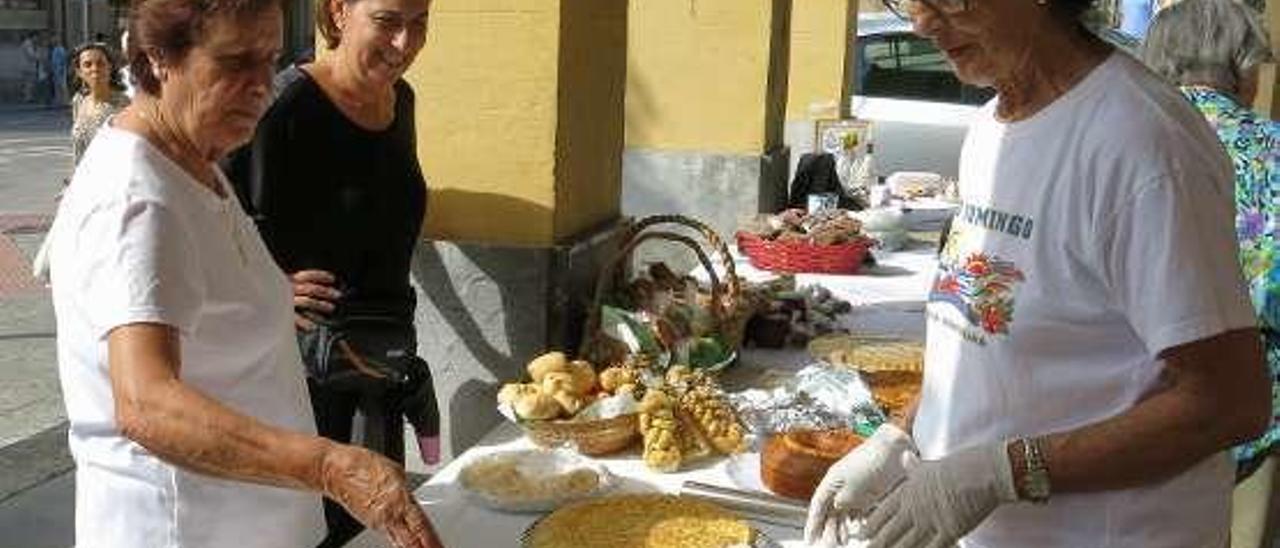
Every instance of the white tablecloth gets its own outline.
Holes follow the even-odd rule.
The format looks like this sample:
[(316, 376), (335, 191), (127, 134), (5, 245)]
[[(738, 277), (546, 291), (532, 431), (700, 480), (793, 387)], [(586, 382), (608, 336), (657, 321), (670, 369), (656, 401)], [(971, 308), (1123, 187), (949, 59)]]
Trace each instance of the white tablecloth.
[[(854, 311), (841, 320), (856, 332), (924, 337), (923, 305), (932, 278), (936, 257), (930, 246), (919, 246), (914, 250), (880, 255), (878, 266), (851, 276), (797, 274), (798, 285), (821, 284), (854, 305)], [(520, 535), (540, 516), (535, 514), (511, 514), (490, 510), (471, 502), (456, 484), (457, 476), (466, 463), (479, 456), (507, 450), (533, 447), (515, 425), (503, 423), (488, 434), (475, 446), (444, 467), (416, 493), (445, 544), (452, 548), (499, 548), (519, 546)], [(733, 462), (721, 459), (673, 474), (659, 474), (646, 469), (636, 450), (619, 455), (600, 459), (621, 480), (620, 492), (658, 491), (675, 494), (686, 480), (739, 488), (744, 487), (744, 476), (730, 473), (744, 462), (750, 462), (752, 455)], [(766, 350), (752, 349), (743, 352), (741, 365), (728, 372), (725, 384), (746, 384), (765, 375), (787, 374), (809, 364), (811, 360), (803, 349)], [(770, 536), (788, 548), (804, 546), (801, 530), (757, 523)], [(347, 546), (359, 548), (380, 548), (389, 546), (378, 533), (366, 532)], [(751, 268), (744, 260), (737, 263), (738, 273), (749, 279), (761, 279), (770, 275)]]

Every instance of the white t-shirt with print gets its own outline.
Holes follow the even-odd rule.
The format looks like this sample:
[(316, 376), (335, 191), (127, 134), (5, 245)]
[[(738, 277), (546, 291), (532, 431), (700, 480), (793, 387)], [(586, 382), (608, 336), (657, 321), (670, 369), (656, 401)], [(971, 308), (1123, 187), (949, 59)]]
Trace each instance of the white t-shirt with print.
[[(929, 300), (925, 382), (913, 433), (925, 459), (935, 459), (969, 447), (1020, 437), (1072, 430), (1128, 411), (1156, 386), (1163, 364), (1155, 357), (1164, 349), (1255, 324), (1236, 257), (1231, 165), (1204, 119), (1177, 93), (1127, 55), (1117, 52), (1059, 100), (1029, 119), (1008, 125), (995, 120), (994, 100), (977, 114), (965, 142), (960, 167), (961, 207), (943, 255)], [(1048, 505), (1015, 504), (1002, 506), (961, 544), (969, 548), (1225, 547), (1234, 468), (1225, 451), (1164, 482), (1130, 490), (1053, 497)]]
[(111, 127), (108, 122), (86, 152), (63, 199), (52, 231), (51, 266), (60, 375), (70, 426), (70, 448), (76, 462), (76, 536), (78, 545), (99, 548), (267, 548), (315, 546), (325, 534), (320, 498), (317, 494), (213, 478), (169, 464), (123, 436), (116, 425), (107, 357), (107, 335), (114, 327), (142, 322), (170, 325), (180, 332), (182, 382), (233, 409), (281, 428), (312, 434), (315, 429), (292, 325), (291, 289), (234, 197), (223, 199), (204, 188), (136, 134)]

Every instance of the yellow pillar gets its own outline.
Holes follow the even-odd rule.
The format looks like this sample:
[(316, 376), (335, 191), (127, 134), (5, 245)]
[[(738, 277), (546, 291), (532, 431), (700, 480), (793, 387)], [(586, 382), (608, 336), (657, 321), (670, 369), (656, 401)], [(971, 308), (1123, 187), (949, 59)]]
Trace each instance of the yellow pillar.
[(774, 35), (784, 30), (787, 2), (776, 0), (639, 0), (631, 3), (626, 139), (627, 147), (687, 150), (718, 150), (749, 153), (759, 153), (780, 140), (771, 118), (776, 122), (783, 91), (771, 87), (774, 66), (785, 62), (785, 47), (778, 47)]
[[(634, 0), (630, 6), (626, 108), (626, 163), (624, 171), (624, 213), (640, 215), (675, 211), (708, 220), (723, 232), (734, 229), (737, 216), (773, 206), (771, 194), (785, 184), (785, 162), (773, 160), (772, 156), (785, 154), (782, 140), (786, 101), (790, 0)], [(782, 163), (782, 176), (776, 176), (775, 163)]]
[(420, 58), (406, 77), (416, 90), (419, 156), (431, 190), (426, 227), (427, 237), (444, 240), (526, 246), (547, 246), (563, 242), (617, 216), (620, 190), (627, 13), (627, 0), (433, 0), (429, 37)]
[(415, 256), (411, 275), (419, 292), (415, 323), (419, 331), (419, 354), (432, 364), (437, 398), (441, 403), (445, 455), (457, 454), (477, 441), (501, 420), (491, 404), (499, 385), (521, 377), (527, 360), (550, 349), (573, 350), (590, 298), (597, 267), (614, 253), (618, 228), (627, 42), (627, 0), (433, 0), (428, 42), (406, 78), (416, 91), (418, 154), (430, 188), (425, 237)]
[(831, 118), (847, 112), (849, 99), (849, 76), (856, 71), (854, 49), (858, 8), (857, 0), (806, 0), (794, 4), (792, 12), (787, 122), (809, 119), (820, 112)]

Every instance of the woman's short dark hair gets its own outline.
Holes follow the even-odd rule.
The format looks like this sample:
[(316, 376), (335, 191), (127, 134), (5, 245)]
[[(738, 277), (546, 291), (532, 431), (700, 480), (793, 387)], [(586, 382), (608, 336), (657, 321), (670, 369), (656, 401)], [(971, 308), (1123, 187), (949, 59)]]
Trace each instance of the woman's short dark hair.
[(72, 70), (68, 71), (69, 88), (74, 93), (85, 93), (89, 91), (79, 76), (79, 69), (80, 59), (83, 54), (90, 51), (100, 51), (107, 60), (110, 68), (109, 84), (113, 90), (125, 90), (119, 69), (119, 59), (104, 42), (88, 42), (77, 47), (69, 56), (69, 64)]
[(180, 62), (194, 45), (201, 43), (207, 22), (220, 17), (235, 17), (258, 14), (270, 7), (279, 7), (282, 0), (133, 0), (131, 5), (126, 48), (126, 57), (131, 75), (141, 90), (152, 95), (159, 93), (159, 82), (154, 73), (148, 53), (163, 57), (171, 62)]

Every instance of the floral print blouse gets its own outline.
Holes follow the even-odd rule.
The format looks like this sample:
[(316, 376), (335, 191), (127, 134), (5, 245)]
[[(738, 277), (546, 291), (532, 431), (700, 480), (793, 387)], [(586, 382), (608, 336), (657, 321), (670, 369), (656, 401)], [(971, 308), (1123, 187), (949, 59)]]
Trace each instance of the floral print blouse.
[(108, 118), (122, 110), (130, 103), (128, 98), (122, 91), (113, 91), (105, 102), (94, 101), (87, 93), (78, 93), (73, 96), (71, 104), (72, 108), (72, 144), (74, 165), (78, 165), (80, 159), (100, 127)]
[(1243, 472), (1251, 471), (1252, 465), (1271, 453), (1280, 437), (1280, 351), (1280, 285), (1280, 263), (1277, 256), (1280, 243), (1280, 124), (1256, 114), (1226, 95), (1209, 87), (1182, 87), (1182, 92), (1199, 110), (1214, 128), (1233, 162), (1236, 174), (1235, 197), (1237, 211), (1236, 224), (1243, 270), (1264, 336), (1266, 357), (1272, 377), (1273, 418), (1270, 429), (1261, 438), (1237, 447), (1235, 454)]

